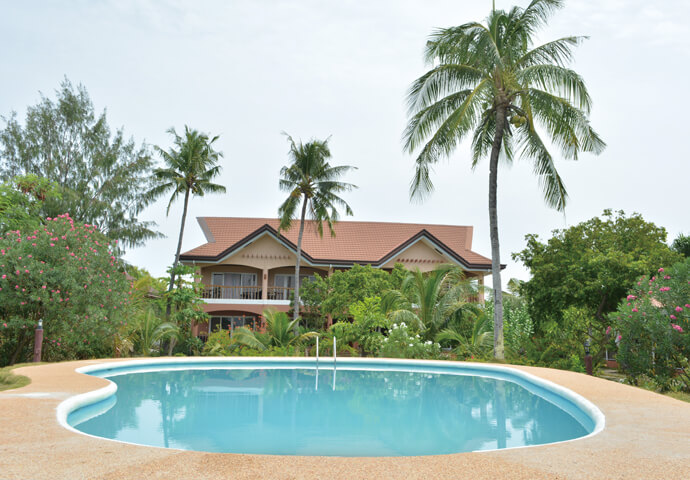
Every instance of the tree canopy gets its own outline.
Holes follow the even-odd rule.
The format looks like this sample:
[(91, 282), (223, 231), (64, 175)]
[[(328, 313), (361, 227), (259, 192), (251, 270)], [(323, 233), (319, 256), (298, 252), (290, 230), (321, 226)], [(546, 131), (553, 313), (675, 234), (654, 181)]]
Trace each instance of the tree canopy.
[(663, 266), (670, 266), (682, 258), (678, 253), (671, 251), (665, 242), (666, 234), (665, 229), (645, 220), (638, 214), (627, 215), (622, 211), (605, 210), (601, 218), (596, 217), (566, 229), (555, 230), (547, 243), (540, 242), (537, 235), (526, 235), (527, 245), (523, 251), (513, 254), (513, 258), (522, 262), (530, 270), (531, 279), (521, 285), (520, 292), (527, 299), (530, 313), (538, 330), (551, 320), (561, 323), (565, 311), (570, 307), (584, 309), (592, 320), (597, 319), (605, 329), (605, 314), (614, 311), (630, 286), (642, 276), (651, 274)]
[(685, 235), (681, 233), (676, 237), (672, 243), (671, 248), (678, 253), (682, 254), (685, 258), (690, 258), (690, 235)]
[(316, 276), (315, 280), (311, 282), (305, 282), (303, 286), (302, 300), (306, 313), (319, 316), (331, 315), (334, 320), (346, 320), (351, 317), (350, 306), (367, 298), (379, 297), (386, 290), (399, 288), (408, 272), (401, 264), (396, 265), (391, 273), (373, 267), (369, 265), (363, 266), (356, 264), (349, 269), (340, 271), (334, 271), (332, 275), (325, 277)]
[(45, 202), (59, 201), (60, 194), (56, 184), (44, 178), (32, 174), (25, 176), (18, 176), (0, 184), (0, 235), (15, 230), (34, 230), (43, 224), (45, 218), (41, 216)]
[(12, 112), (7, 118), (3, 117), (5, 128), (0, 131), (0, 176), (5, 182), (17, 175), (34, 175), (45, 178), (57, 184), (60, 195), (46, 199), (42, 207), (44, 215), (52, 217), (66, 213), (79, 222), (98, 225), (101, 231), (110, 238), (122, 240), (126, 246), (140, 246), (148, 239), (160, 237), (159, 233), (153, 230), (155, 222), (138, 220), (137, 215), (149, 204), (144, 195), (149, 188), (152, 159), (146, 146), (138, 146), (133, 139), (126, 139), (122, 127), (113, 134), (107, 123), (105, 111), (98, 116), (86, 89), (81, 84), (75, 88), (66, 78), (56, 92), (55, 101), (42, 95), (38, 104), (28, 107), (24, 125), (19, 124), (16, 112)]

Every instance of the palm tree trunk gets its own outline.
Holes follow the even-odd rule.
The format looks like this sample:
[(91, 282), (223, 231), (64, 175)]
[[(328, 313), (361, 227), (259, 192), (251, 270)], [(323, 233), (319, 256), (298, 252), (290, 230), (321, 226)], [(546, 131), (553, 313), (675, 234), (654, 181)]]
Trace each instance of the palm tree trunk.
[(498, 162), (504, 132), (506, 117), (506, 109), (504, 105), (498, 104), (496, 112), (496, 127), (490, 159), (489, 196), (490, 236), (492, 254), (492, 274), (494, 309), (494, 358), (504, 360), (503, 315), (500, 254), (498, 228), (497, 205), (497, 184)]
[[(299, 294), (300, 287), (299, 278), (301, 258), (302, 242), (305, 223), (306, 210), (308, 201), (307, 197), (305, 195), (301, 213), (300, 228), (298, 237), (297, 252), (297, 257), (295, 270), (294, 289), (295, 287), (293, 314), (293, 320), (296, 320), (299, 316), (300, 299)], [(298, 334), (298, 325), (296, 322), (295, 327), (295, 334)]]
[[(185, 193), (183, 212), (181, 223), (180, 231), (177, 248), (169, 285), (168, 292), (171, 292), (173, 288), (175, 279), (175, 268), (178, 266), (181, 249), (188, 207), (188, 203), (190, 190), (188, 186)], [(166, 308), (166, 317), (169, 317), (171, 310), (171, 305), (170, 300), (168, 297)]]

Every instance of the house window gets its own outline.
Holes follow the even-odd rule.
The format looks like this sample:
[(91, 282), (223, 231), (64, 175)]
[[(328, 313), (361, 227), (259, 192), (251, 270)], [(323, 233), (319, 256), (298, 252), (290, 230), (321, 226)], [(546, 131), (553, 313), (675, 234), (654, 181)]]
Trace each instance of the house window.
[(232, 330), (242, 327), (246, 327), (252, 330), (256, 328), (257, 324), (257, 317), (253, 316), (213, 316), (210, 320), (209, 325), (210, 333), (220, 330), (229, 330), (232, 336)]
[[(274, 278), (274, 286), (278, 287), (289, 288), (294, 288), (294, 274), (276, 274)], [(304, 283), (305, 279), (309, 281), (315, 280), (315, 276), (306, 274), (304, 275), (300, 275), (300, 288)]]
[(233, 299), (254, 299), (261, 298), (260, 292), (257, 288), (257, 275), (254, 273), (231, 273), (213, 273), (212, 277), (213, 293), (212, 298)]

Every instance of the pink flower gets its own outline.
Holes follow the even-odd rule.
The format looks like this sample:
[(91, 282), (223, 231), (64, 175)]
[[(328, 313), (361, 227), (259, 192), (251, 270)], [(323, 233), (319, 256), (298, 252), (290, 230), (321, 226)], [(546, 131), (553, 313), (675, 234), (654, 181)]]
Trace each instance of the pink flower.
[(611, 326), (608, 326), (606, 330), (606, 335), (609, 335), (612, 329)]
[(48, 286), (44, 285), (43, 284), (42, 289), (46, 289), (47, 287)]
[(680, 333), (683, 333), (683, 328), (680, 326), (675, 324), (671, 324), (672, 328)]
[(9, 328), (8, 327), (7, 323), (3, 323), (3, 327), (5, 328)]
[(664, 268), (659, 268), (658, 271), (659, 273), (664, 272)]
[(683, 308), (679, 306), (678, 305), (675, 309), (676, 312), (682, 312)]
[(2, 279), (6, 279), (7, 275), (5, 274), (3, 274), (2, 277)]
[(632, 312), (638, 312), (637, 306), (636, 308), (635, 306), (632, 310)]
[(623, 337), (619, 334), (616, 338), (616, 341), (620, 342), (622, 338)]
[(637, 298), (635, 295), (628, 295), (627, 298), (628, 301), (633, 300)]
[(670, 319), (672, 320), (676, 320), (678, 318), (674, 315), (670, 315)]

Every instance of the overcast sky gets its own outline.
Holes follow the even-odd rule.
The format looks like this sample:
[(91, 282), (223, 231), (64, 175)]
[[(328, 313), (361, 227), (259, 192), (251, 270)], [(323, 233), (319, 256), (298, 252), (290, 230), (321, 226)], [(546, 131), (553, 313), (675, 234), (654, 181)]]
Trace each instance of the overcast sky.
[[(427, 70), (421, 58), (425, 41), (434, 29), (486, 18), (492, 0), (187, 1), (95, 0), (52, 2), (0, 0), (0, 116), (15, 110), (23, 121), (26, 107), (38, 103), (41, 91), (51, 98), (64, 76), (86, 87), (98, 111), (106, 108), (110, 127), (121, 127), (137, 141), (168, 147), (171, 143), (165, 129), (188, 126), (220, 137), (217, 147), (224, 153), (222, 182), (228, 194), (192, 199), (183, 246), (185, 251), (205, 242), (196, 216), (273, 217), (284, 196), (277, 188), (280, 167), (287, 163), (288, 145), (282, 131), (302, 140), (331, 138), (332, 164), (350, 164), (359, 168), (346, 179), (360, 188), (347, 196), (356, 220), (474, 225), (474, 250), (490, 257), (488, 209), (488, 162), (471, 172), (468, 145), (461, 145), (449, 161), (438, 165), (432, 177), (437, 191), (422, 204), (410, 204), (408, 193), (414, 158), (402, 152), (400, 137), (407, 120), (404, 97), (411, 82)], [(599, 215), (606, 207), (641, 213), (645, 219), (667, 228), (670, 242), (680, 232), (690, 233), (687, 97), (690, 74), (690, 3), (686, 0), (569, 0), (540, 34), (539, 42), (573, 34), (591, 37), (577, 50), (574, 69), (584, 76), (593, 100), (592, 124), (609, 146), (601, 156), (583, 155), (579, 161), (556, 161), (570, 196), (565, 216), (546, 207), (529, 163), (520, 161), (498, 173), (498, 204), (502, 262), (509, 264), (503, 278), (529, 278), (525, 267), (510, 260), (510, 254), (525, 248), (524, 235), (536, 232), (546, 241), (553, 229), (566, 227)], [(127, 252), (125, 259), (160, 276), (173, 261), (183, 204), (174, 204), (169, 218), (165, 216), (166, 199), (147, 209), (141, 217), (156, 221), (167, 238)], [(524, 0), (496, 0), (497, 9), (529, 4)]]

